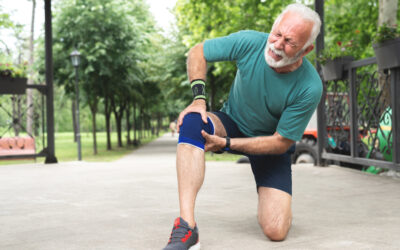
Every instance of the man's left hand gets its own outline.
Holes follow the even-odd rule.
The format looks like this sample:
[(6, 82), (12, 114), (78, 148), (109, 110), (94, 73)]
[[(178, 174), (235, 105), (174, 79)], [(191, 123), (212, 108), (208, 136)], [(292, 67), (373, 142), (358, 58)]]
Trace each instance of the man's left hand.
[(203, 137), (206, 139), (205, 148), (205, 152), (211, 151), (215, 152), (222, 151), (226, 145), (226, 140), (225, 138), (214, 135), (211, 135), (206, 132), (203, 129), (201, 132)]

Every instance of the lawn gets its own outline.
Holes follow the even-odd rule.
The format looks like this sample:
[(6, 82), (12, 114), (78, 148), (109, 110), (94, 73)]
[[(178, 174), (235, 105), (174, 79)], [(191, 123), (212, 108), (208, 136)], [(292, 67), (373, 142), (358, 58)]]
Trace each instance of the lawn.
[(240, 155), (231, 154), (229, 153), (217, 154), (209, 152), (207, 152), (206, 155), (206, 161), (236, 161), (243, 156)]
[[(97, 135), (98, 155), (93, 154), (92, 133), (81, 133), (82, 153), (82, 160), (86, 161), (103, 162), (108, 162), (116, 160), (133, 151), (137, 148), (144, 145), (157, 138), (155, 135), (142, 139), (141, 144), (138, 146), (131, 145), (127, 146), (124, 140), (126, 136), (124, 133), (123, 138), (124, 146), (120, 148), (117, 145), (117, 133), (111, 133), (112, 151), (106, 150), (106, 132), (98, 132)], [(56, 157), (59, 162), (72, 161), (77, 161), (77, 145), (73, 140), (73, 132), (60, 132), (55, 134)], [(241, 156), (227, 153), (221, 154), (214, 154), (207, 151), (206, 156), (206, 161), (237, 161)], [(0, 160), (0, 165), (31, 163), (35, 163), (35, 160)], [(36, 162), (44, 162), (44, 158), (36, 158)]]
[[(116, 160), (138, 148), (138, 146), (131, 145), (127, 146), (124, 140), (126, 136), (124, 133), (123, 138), (124, 146), (120, 148), (117, 145), (117, 133), (111, 133), (112, 151), (106, 150), (106, 132), (98, 132), (97, 135), (98, 154), (94, 156), (93, 152), (92, 133), (81, 133), (82, 153), (82, 160), (87, 161), (100, 161), (107, 162)], [(60, 132), (55, 134), (55, 147), (57, 160), (60, 162), (71, 161), (77, 160), (77, 144), (73, 140), (73, 132)], [(34, 163), (36, 160), (6, 160), (0, 161), (0, 165), (28, 163)], [(156, 135), (141, 139), (141, 144), (140, 146), (145, 144), (156, 138)], [(44, 162), (44, 158), (37, 158), (36, 162)]]
[[(91, 133), (85, 133), (81, 134), (82, 152), (82, 159), (86, 161), (103, 161), (107, 162), (116, 160), (129, 153), (138, 147), (137, 146), (129, 145), (127, 146), (125, 141), (126, 135), (123, 135), (123, 147), (117, 147), (117, 133), (111, 133), (112, 150), (106, 150), (106, 132), (97, 132), (97, 144), (98, 154), (96, 155), (93, 154), (93, 141)], [(66, 133), (57, 133), (55, 137), (56, 147), (56, 155), (59, 161), (72, 161), (77, 160), (77, 144), (73, 142), (73, 132), (68, 132)], [(145, 144), (153, 140), (158, 137), (154, 136), (149, 137), (141, 140), (141, 145)]]

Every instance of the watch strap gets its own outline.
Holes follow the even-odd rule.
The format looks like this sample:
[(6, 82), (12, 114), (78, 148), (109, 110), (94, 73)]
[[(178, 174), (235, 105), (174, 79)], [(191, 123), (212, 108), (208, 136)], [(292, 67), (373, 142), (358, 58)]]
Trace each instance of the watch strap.
[(225, 138), (226, 140), (226, 144), (224, 150), (225, 151), (229, 151), (230, 149), (230, 137), (226, 136)]

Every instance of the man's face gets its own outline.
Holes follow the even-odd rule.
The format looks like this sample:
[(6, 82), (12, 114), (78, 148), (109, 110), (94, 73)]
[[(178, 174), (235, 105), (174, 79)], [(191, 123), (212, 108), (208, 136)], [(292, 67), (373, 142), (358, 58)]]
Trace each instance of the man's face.
[(269, 36), (265, 53), (265, 58), (270, 67), (279, 68), (290, 65), (296, 62), (309, 52), (307, 48), (303, 48), (310, 36), (313, 25), (312, 21), (306, 21), (296, 13), (291, 12), (287, 12), (278, 24), (273, 27)]

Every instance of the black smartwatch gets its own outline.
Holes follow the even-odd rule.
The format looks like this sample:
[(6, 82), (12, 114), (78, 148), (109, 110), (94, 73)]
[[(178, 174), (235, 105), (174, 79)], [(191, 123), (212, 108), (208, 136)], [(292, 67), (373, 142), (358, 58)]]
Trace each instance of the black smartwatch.
[(229, 151), (230, 149), (230, 137), (226, 136), (225, 138), (226, 140), (226, 144), (224, 150), (225, 151)]

